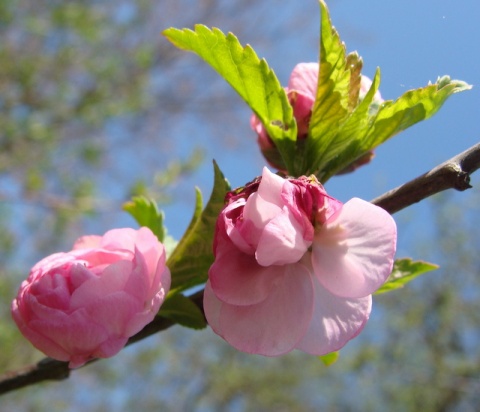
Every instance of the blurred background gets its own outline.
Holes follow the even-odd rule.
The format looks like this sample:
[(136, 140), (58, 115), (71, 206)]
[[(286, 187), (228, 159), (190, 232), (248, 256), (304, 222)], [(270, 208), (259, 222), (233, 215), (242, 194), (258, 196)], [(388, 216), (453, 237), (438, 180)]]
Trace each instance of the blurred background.
[[(273, 68), (284, 85), (297, 62), (318, 60), (319, 7), (317, 1), (252, 0), (127, 0), (112, 2), (97, 0), (0, 0), (0, 361), (0, 373), (20, 368), (43, 358), (17, 331), (9, 313), (10, 303), (30, 267), (47, 254), (70, 249), (74, 240), (82, 234), (101, 234), (114, 227), (136, 225), (120, 206), (134, 194), (146, 194), (156, 199), (164, 210), (169, 234), (179, 240), (193, 212), (195, 185), (208, 197), (213, 178), (211, 159), (215, 159), (234, 188), (260, 174), (264, 163), (249, 125), (250, 110), (222, 79), (194, 55), (176, 49), (160, 34), (166, 27), (191, 27), (197, 22), (235, 33), (242, 44), (249, 43)], [(373, 315), (363, 333), (342, 350), (338, 362), (328, 368), (317, 358), (295, 352), (276, 359), (238, 353), (208, 329), (197, 333), (178, 326), (129, 347), (115, 357), (77, 370), (67, 381), (41, 384), (0, 397), (0, 411), (148, 411), (157, 409), (173, 411), (476, 411), (480, 402), (480, 247), (478, 175), (472, 177), (473, 190), (462, 193), (447, 192), (394, 215), (399, 228), (398, 256), (440, 263), (441, 269), (412, 282), (402, 290), (375, 297)], [(471, 0), (452, 3), (446, 0), (369, 0), (332, 0), (328, 2), (333, 22), (350, 51), (357, 50), (364, 59), (364, 74), (372, 77), (378, 65), (382, 70), (381, 96), (393, 100), (409, 89), (420, 87), (446, 74), (474, 85), (473, 90), (452, 97), (434, 118), (412, 128), (378, 148), (373, 162), (350, 175), (332, 178), (326, 189), (343, 202), (355, 196), (368, 200), (415, 177), (479, 141), (480, 71), (478, 18), (480, 3)]]

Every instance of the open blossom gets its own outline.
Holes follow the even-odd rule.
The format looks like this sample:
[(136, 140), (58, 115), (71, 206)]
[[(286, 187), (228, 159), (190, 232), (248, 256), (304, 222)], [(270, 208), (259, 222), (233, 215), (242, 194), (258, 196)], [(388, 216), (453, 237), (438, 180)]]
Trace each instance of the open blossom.
[(53, 254), (38, 262), (32, 269), (28, 278), (21, 285), (17, 296), (12, 303), (12, 315), (21, 332), (35, 347), (54, 359), (68, 361), (71, 368), (78, 367), (93, 358), (104, 358), (113, 356), (123, 348), (131, 336), (138, 332), (155, 317), (170, 287), (170, 273), (165, 264), (165, 249), (148, 227), (137, 230), (127, 228), (110, 230), (103, 236), (87, 236), (79, 238), (70, 252)]
[(209, 271), (209, 279), (205, 287), (204, 304), (205, 313), (211, 328), (233, 346), (241, 351), (269, 356), (276, 356), (298, 349), (311, 354), (322, 355), (338, 350), (361, 331), (369, 317), (372, 301), (371, 294), (382, 285), (391, 272), (396, 245), (396, 226), (392, 217), (383, 209), (357, 198), (352, 199), (344, 204), (327, 195), (323, 187), (315, 178), (283, 179), (264, 168), (262, 177), (249, 185), (243, 191), (230, 194), (226, 206), (218, 218), (214, 246), (215, 260)]
[[(300, 140), (307, 138), (310, 120), (316, 96), (318, 81), (319, 67), (319, 63), (301, 63), (296, 65), (291, 74), (288, 85), (285, 89), (290, 103), (293, 109), (293, 113), (297, 123), (297, 138)], [(259, 146), (264, 156), (271, 165), (279, 170), (285, 171), (285, 167), (276, 146), (268, 135), (261, 121), (253, 114), (250, 120), (251, 127), (257, 133)], [(363, 100), (373, 82), (366, 76), (362, 75), (359, 93), (359, 101)], [(373, 156), (373, 153), (367, 153), (359, 159), (347, 170), (342, 172), (352, 171), (357, 167), (369, 162)], [(383, 100), (378, 90), (373, 99), (372, 106), (377, 107)]]

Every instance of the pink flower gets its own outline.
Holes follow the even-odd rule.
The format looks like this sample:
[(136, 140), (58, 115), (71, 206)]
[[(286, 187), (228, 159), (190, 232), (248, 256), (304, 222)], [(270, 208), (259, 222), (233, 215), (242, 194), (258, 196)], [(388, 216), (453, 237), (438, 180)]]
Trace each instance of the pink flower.
[[(290, 103), (293, 109), (293, 113), (297, 123), (298, 132), (297, 139), (300, 140), (307, 138), (310, 120), (316, 96), (318, 81), (319, 67), (319, 63), (301, 63), (296, 65), (290, 77), (288, 85), (285, 89)], [(275, 145), (267, 133), (263, 125), (254, 113), (250, 120), (251, 127), (257, 133), (258, 139), (257, 139), (260, 149), (270, 165), (281, 171), (285, 171), (285, 166), (281, 157)], [(359, 101), (363, 100), (371, 85), (372, 81), (367, 77), (362, 75), (359, 96)], [(369, 162), (373, 156), (373, 152), (364, 156), (354, 168), (353, 166), (351, 172), (359, 166)], [(383, 101), (379, 91), (377, 91), (374, 97), (372, 105), (377, 108)]]
[(11, 309), (13, 318), (23, 335), (37, 348), (54, 359), (68, 361), (71, 368), (78, 367), (93, 358), (104, 358), (113, 356), (125, 346), (129, 337), (138, 332), (155, 317), (170, 287), (170, 273), (165, 264), (165, 252), (163, 246), (147, 227), (136, 230), (127, 228), (108, 231), (104, 236), (87, 236), (79, 238), (70, 252), (53, 254), (43, 259), (33, 267), (28, 278), (21, 284), (17, 297), (13, 300)]
[(228, 203), (218, 218), (214, 245), (215, 261), (210, 269), (204, 297), (205, 314), (212, 329), (238, 350), (269, 356), (277, 356), (296, 349), (315, 355), (326, 354), (341, 348), (361, 331), (369, 317), (372, 301), (371, 294), (382, 285), (391, 272), (396, 245), (396, 224), (386, 211), (365, 201), (355, 198), (343, 204), (329, 196), (314, 177), (285, 180), (264, 168), (262, 177), (247, 186), (244, 191), (227, 197)]

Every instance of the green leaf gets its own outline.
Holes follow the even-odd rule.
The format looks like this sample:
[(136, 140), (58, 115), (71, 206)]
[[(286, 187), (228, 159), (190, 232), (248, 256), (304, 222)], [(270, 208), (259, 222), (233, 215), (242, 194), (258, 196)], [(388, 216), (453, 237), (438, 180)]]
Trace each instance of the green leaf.
[(339, 351), (335, 351), (337, 352), (332, 352), (325, 355), (319, 356), (319, 358), (327, 367), (332, 365), (333, 364), (339, 359), (340, 353)]
[(350, 115), (339, 129), (337, 134), (334, 139), (335, 143), (331, 146), (335, 149), (336, 156), (334, 158), (328, 157), (328, 161), (316, 174), (321, 181), (325, 182), (333, 175), (339, 172), (345, 168), (368, 151), (361, 148), (361, 139), (368, 129), (373, 99), (379, 87), (380, 81), (380, 71), (377, 67), (376, 73), (372, 81), (372, 85), (362, 101), (358, 104)]
[(151, 229), (154, 234), (156, 235), (160, 242), (164, 242), (166, 231), (163, 225), (163, 218), (164, 220), (163, 212), (159, 211), (155, 201), (144, 196), (134, 196), (131, 201), (127, 202), (123, 205), (123, 210), (127, 211), (137, 222), (141, 226), (145, 226)]
[(339, 35), (332, 25), (326, 4), (320, 0), (321, 16), (320, 53), (318, 86), (315, 103), (312, 112), (305, 152), (309, 169), (306, 173), (315, 173), (323, 168), (328, 160), (335, 157), (341, 150), (345, 142), (339, 142), (336, 138), (338, 130), (349, 114), (350, 110), (358, 101), (359, 80), (361, 61), (357, 54), (350, 54), (347, 59), (345, 46), (341, 41)]
[[(394, 102), (389, 100), (379, 106), (373, 99), (380, 85), (380, 72), (378, 68), (371, 88), (363, 100), (359, 100), (362, 60), (356, 53), (346, 54), (346, 50), (331, 22), (325, 0), (320, 0), (321, 16), (320, 55), (318, 86), (316, 98), (312, 113), (308, 138), (302, 143), (304, 147), (295, 160), (297, 175), (313, 173), (324, 183), (333, 175), (340, 172), (394, 135), (420, 121), (427, 119), (437, 112), (449, 96), (455, 93), (470, 89), (469, 85), (461, 81), (452, 80), (447, 76), (438, 79), (437, 83), (415, 90), (408, 91)], [(298, 158), (304, 159), (302, 163)]]
[(374, 294), (380, 294), (404, 287), (404, 285), (420, 275), (430, 271), (438, 269), (438, 265), (422, 261), (413, 261), (409, 258), (405, 258), (396, 260), (391, 274), (387, 280)]
[(195, 329), (202, 329), (206, 327), (206, 321), (204, 315), (197, 305), (188, 298), (181, 294), (173, 294), (168, 296), (164, 303), (162, 305), (159, 314), (161, 316), (170, 319), (183, 326)]
[(349, 96), (348, 105), (350, 112), (357, 106), (361, 87), (361, 71), (363, 67), (363, 62), (361, 58), (356, 51), (348, 54), (346, 58), (347, 60), (346, 64), (349, 69), (351, 73), (350, 80)]
[(173, 28), (167, 29), (163, 33), (174, 45), (182, 49), (196, 53), (225, 79), (250, 107), (264, 125), (268, 134), (277, 146), (289, 171), (292, 169), (297, 131), (296, 121), (293, 116), (293, 111), (286, 94), (275, 74), (264, 59), (259, 59), (254, 50), (247, 44), (244, 48), (232, 33), (226, 35), (220, 30), (216, 28), (210, 29), (203, 25), (196, 25), (194, 31), (187, 29), (180, 30)]
[(201, 212), (202, 202), (201, 192), (197, 191), (197, 198), (194, 215), (186, 232), (167, 261), (167, 266), (171, 270), (172, 281), (171, 290), (178, 292), (199, 284), (205, 283), (208, 277), (208, 270), (213, 262), (213, 241), (217, 217), (223, 208), (225, 195), (230, 189), (230, 188), (222, 173), (214, 161), (214, 184), (210, 198), (204, 210)]
[(195, 188), (196, 199), (195, 200), (194, 212), (191, 220), (182, 239), (188, 238), (192, 233), (195, 229), (198, 222), (201, 217), (203, 206), (203, 199), (202, 194), (199, 188)]
[[(408, 91), (395, 101), (386, 101), (381, 104), (378, 110), (372, 115), (369, 111), (372, 106), (364, 107), (372, 102), (367, 100), (373, 97), (379, 85), (379, 72), (378, 69), (370, 90), (367, 95), (340, 130), (339, 137), (345, 134), (349, 136), (350, 142), (337, 157), (324, 166), (320, 179), (324, 182), (334, 174), (345, 168), (355, 160), (384, 142), (398, 133), (419, 122), (427, 119), (435, 114), (452, 94), (471, 89), (470, 85), (462, 81), (452, 80), (447, 76), (440, 77), (435, 84), (430, 84), (425, 87)], [(341, 142), (347, 139), (340, 138)], [(363, 117), (366, 113), (368, 117)]]
[(427, 119), (436, 113), (444, 103), (452, 94), (471, 89), (471, 86), (462, 81), (456, 80), (451, 80), (447, 75), (437, 79), (436, 84), (430, 84), (425, 87), (408, 91), (395, 101), (387, 101), (382, 104), (370, 127), (366, 136), (362, 139), (362, 143), (360, 149), (365, 152), (377, 146), (401, 131), (423, 120)]

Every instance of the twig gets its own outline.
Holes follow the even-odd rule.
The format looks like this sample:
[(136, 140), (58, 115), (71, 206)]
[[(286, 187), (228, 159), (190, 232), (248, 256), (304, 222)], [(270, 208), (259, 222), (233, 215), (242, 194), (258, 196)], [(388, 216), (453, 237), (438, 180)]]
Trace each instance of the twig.
[[(461, 191), (470, 188), (470, 175), (480, 168), (480, 143), (441, 164), (430, 171), (403, 185), (396, 188), (371, 201), (392, 214), (424, 199), (432, 195), (451, 188)], [(68, 363), (46, 358), (35, 365), (7, 374), (0, 378), (0, 394), (22, 388), (42, 381), (55, 380), (62, 380), (68, 378), (71, 371), (68, 367)], [(174, 322), (168, 319), (158, 316), (139, 333), (130, 338), (127, 345), (131, 344), (173, 326)], [(203, 312), (203, 290), (193, 294), (190, 298)]]
[(381, 207), (392, 214), (397, 212), (432, 195), (448, 189), (454, 189), (461, 191), (471, 188), (470, 181), (470, 175), (480, 168), (480, 143), (479, 143), (434, 168), (430, 171), (405, 184), (398, 187), (382, 195), (371, 201), (374, 204)]

